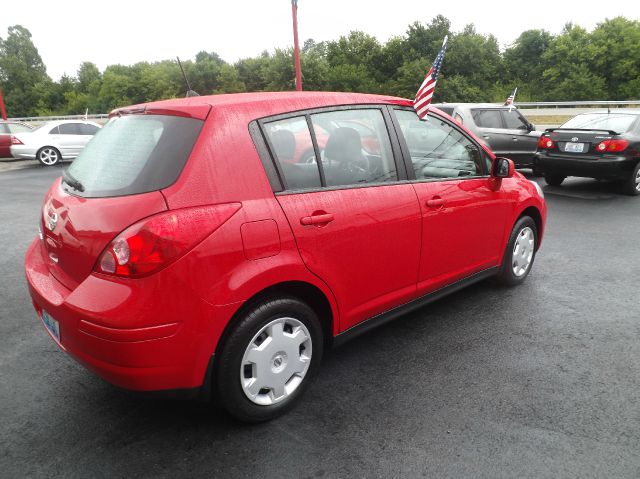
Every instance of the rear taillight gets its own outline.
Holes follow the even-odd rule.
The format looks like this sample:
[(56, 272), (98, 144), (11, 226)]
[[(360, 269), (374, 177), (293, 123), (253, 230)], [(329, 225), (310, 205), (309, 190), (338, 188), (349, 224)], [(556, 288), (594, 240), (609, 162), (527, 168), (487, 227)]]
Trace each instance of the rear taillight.
[(118, 235), (104, 250), (97, 261), (94, 272), (123, 277), (138, 278), (157, 272), (183, 256), (197, 245), (234, 215), (241, 207), (240, 203), (227, 204), (180, 209), (158, 214), (145, 219), (131, 226)]
[(538, 141), (537, 145), (539, 149), (551, 149), (554, 147), (554, 143), (549, 137), (545, 136), (541, 136)]
[(23, 142), (21, 140), (14, 136), (11, 136), (11, 144), (14, 145), (23, 145)]
[(628, 146), (629, 142), (626, 140), (614, 139), (612, 140), (606, 140), (599, 143), (596, 147), (596, 151), (601, 152), (619, 152), (625, 150)]

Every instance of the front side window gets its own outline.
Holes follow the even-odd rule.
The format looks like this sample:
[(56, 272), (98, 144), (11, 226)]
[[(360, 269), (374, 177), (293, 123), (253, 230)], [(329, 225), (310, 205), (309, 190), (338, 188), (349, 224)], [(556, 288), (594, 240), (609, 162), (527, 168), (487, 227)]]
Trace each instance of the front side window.
[(510, 110), (503, 110), (502, 113), (505, 123), (507, 129), (520, 130), (528, 130), (528, 124), (521, 115), (521, 114), (514, 109)]
[(478, 127), (487, 128), (494, 128), (499, 129), (503, 128), (503, 126), (500, 111), (498, 110), (483, 110), (477, 109), (472, 111), (472, 115), (475, 122)]
[(63, 124), (59, 125), (59, 133), (62, 134), (73, 135), (77, 135), (81, 134), (80, 131), (79, 124), (75, 123), (65, 123), (67, 124)]
[(99, 128), (94, 125), (90, 124), (79, 124), (80, 132), (80, 134), (85, 135), (95, 135), (97, 132)]
[[(355, 109), (353, 110), (342, 110), (312, 114), (311, 119), (321, 153), (321, 165), (327, 186), (356, 185), (396, 181), (398, 178), (390, 141), (382, 113), (379, 109)], [(325, 132), (323, 136), (320, 132)]]
[(396, 110), (395, 112), (410, 155), (416, 179), (421, 180), (471, 177), (483, 175), (482, 155), (479, 149), (470, 139), (443, 120), (431, 115), (421, 120), (414, 111), (404, 110)]

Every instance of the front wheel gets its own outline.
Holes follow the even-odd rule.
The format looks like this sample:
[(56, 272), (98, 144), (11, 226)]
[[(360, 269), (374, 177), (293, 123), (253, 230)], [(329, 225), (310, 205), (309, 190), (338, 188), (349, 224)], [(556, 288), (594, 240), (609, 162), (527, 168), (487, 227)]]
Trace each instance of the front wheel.
[(497, 278), (500, 283), (509, 286), (517, 285), (523, 282), (529, 274), (535, 258), (538, 232), (535, 221), (530, 216), (522, 216), (516, 223), (510, 236), (504, 256), (503, 264)]
[(42, 164), (46, 166), (53, 166), (59, 163), (62, 159), (60, 151), (53, 147), (47, 146), (42, 148), (37, 152), (36, 157), (38, 161)]
[(635, 196), (640, 195), (640, 161), (635, 167), (628, 179), (624, 182), (623, 187), (623, 192), (628, 195)]
[(272, 419), (288, 411), (300, 397), (317, 371), (322, 357), (323, 335), (319, 319), (314, 311), (305, 303), (294, 297), (269, 298), (250, 307), (231, 331), (224, 343), (217, 359), (216, 388), (218, 398), (223, 407), (234, 417), (244, 422), (260, 422)]

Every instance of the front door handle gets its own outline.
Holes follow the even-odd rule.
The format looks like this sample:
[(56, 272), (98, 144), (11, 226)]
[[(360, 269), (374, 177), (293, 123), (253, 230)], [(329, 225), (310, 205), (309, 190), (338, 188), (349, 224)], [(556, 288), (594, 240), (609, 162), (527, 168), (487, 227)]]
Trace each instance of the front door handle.
[(444, 199), (443, 199), (439, 197), (435, 197), (431, 199), (426, 201), (426, 205), (431, 208), (436, 208), (443, 207), (445, 203)]
[(483, 139), (489, 140), (490, 138), (490, 136), (488, 135), (483, 135)]
[(315, 214), (310, 216), (302, 217), (300, 220), (301, 225), (306, 226), (323, 226), (335, 220), (334, 215), (329, 213), (322, 213), (320, 214)]

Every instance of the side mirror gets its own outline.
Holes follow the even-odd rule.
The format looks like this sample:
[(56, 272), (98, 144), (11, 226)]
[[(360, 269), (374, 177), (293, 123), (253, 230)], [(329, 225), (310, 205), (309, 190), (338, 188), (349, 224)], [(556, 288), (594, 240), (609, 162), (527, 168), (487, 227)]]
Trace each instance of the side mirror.
[(510, 178), (514, 176), (515, 166), (512, 160), (506, 158), (498, 157), (493, 161), (491, 173), (491, 176), (497, 178)]
[(531, 123), (529, 123), (528, 126), (529, 131), (535, 131), (536, 129), (535, 125)]

